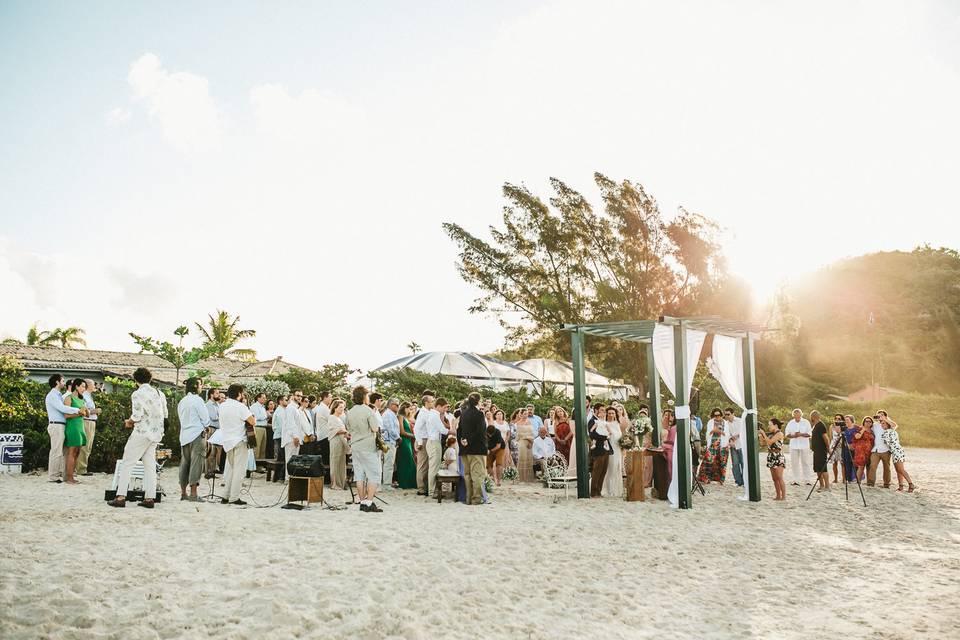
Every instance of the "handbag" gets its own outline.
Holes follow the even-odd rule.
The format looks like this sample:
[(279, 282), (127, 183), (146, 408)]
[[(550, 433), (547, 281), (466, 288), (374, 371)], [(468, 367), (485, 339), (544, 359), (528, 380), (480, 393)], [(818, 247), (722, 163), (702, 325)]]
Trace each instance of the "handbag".
[(379, 430), (374, 432), (375, 434), (375, 445), (377, 449), (384, 453), (388, 453), (389, 449), (384, 440), (380, 431)]

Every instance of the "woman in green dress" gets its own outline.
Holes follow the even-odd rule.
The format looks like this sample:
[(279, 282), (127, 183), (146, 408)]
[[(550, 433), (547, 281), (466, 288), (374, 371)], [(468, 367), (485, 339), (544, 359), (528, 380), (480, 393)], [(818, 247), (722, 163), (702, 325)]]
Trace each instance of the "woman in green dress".
[(416, 467), (413, 452), (414, 435), (409, 423), (413, 410), (412, 405), (408, 402), (403, 402), (399, 408), (401, 442), (397, 454), (397, 461), (396, 465), (398, 485), (399, 489), (416, 489)]
[[(77, 484), (74, 473), (80, 448), (86, 445), (86, 438), (82, 415), (74, 418), (67, 418), (64, 433), (65, 461), (65, 482), (71, 484)], [(78, 409), (82, 409), (86, 406), (83, 395), (86, 390), (86, 382), (81, 379), (74, 379), (70, 385), (68, 397), (64, 398), (64, 403)]]

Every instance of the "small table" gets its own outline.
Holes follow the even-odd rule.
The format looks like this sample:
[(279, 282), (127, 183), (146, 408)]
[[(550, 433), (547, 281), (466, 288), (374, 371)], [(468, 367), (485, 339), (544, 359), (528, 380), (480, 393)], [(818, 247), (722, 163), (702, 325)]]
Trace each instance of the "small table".
[(311, 477), (289, 476), (288, 495), (288, 502), (305, 501), (310, 504), (323, 501), (323, 477)]
[(460, 479), (459, 473), (448, 472), (440, 471), (435, 477), (438, 504), (442, 502), (443, 484), (447, 483), (451, 485), (451, 492), (452, 490), (455, 502)]
[(646, 501), (646, 482), (647, 468), (649, 464), (645, 459), (658, 456), (662, 453), (662, 449), (656, 448), (645, 448), (639, 451), (628, 451), (626, 456), (625, 467), (627, 479), (627, 486), (626, 501)]
[(275, 459), (257, 459), (256, 462), (258, 472), (262, 466), (266, 473), (266, 481), (270, 482), (274, 473), (279, 472), (285, 464)]

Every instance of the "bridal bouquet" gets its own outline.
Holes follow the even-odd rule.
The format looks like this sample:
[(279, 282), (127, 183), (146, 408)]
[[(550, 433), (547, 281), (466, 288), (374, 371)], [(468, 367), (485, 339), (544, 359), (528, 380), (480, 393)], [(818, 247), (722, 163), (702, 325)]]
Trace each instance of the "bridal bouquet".
[(622, 449), (630, 451), (638, 451), (642, 449), (643, 440), (645, 435), (652, 432), (652, 422), (648, 416), (642, 415), (634, 420), (628, 428), (626, 433), (621, 437), (620, 444)]

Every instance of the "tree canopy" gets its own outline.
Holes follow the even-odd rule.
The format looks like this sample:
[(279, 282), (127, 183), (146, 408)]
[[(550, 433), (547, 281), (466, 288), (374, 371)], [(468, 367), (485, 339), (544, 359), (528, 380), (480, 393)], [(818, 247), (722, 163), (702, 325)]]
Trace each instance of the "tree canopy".
[(208, 321), (205, 327), (198, 322), (194, 324), (203, 336), (203, 346), (207, 348), (211, 355), (222, 357), (231, 357), (239, 360), (252, 361), (256, 359), (256, 351), (252, 349), (233, 348), (238, 342), (255, 336), (256, 331), (251, 329), (241, 329), (237, 328), (240, 316), (232, 317), (227, 311), (217, 310), (216, 315), (208, 315)]
[(85, 330), (79, 327), (56, 328), (48, 331), (38, 329), (38, 323), (34, 323), (29, 329), (24, 342), (15, 338), (8, 338), (3, 340), (3, 344), (19, 344), (29, 346), (49, 346), (58, 344), (62, 347), (67, 348), (78, 346), (86, 346)]
[[(483, 292), (469, 311), (496, 315), (507, 331), (507, 348), (521, 355), (569, 357), (569, 336), (556, 330), (561, 324), (655, 318), (661, 315), (692, 315), (708, 308), (711, 313), (741, 318), (748, 312), (746, 287), (729, 279), (718, 239), (719, 227), (713, 220), (682, 207), (670, 219), (662, 213), (656, 200), (638, 183), (625, 180), (619, 183), (599, 173), (593, 176), (603, 204), (596, 210), (583, 195), (556, 178), (550, 180), (553, 192), (548, 202), (521, 185), (504, 184), (503, 226), (489, 228), (489, 241), (455, 223), (444, 223), (444, 229), (460, 250), (458, 269), (462, 277)], [(589, 346), (592, 359), (611, 374), (638, 381), (643, 368), (638, 346), (598, 339)]]
[(960, 256), (956, 250), (924, 246), (909, 252), (898, 251), (874, 253), (840, 261), (820, 270), (789, 288), (787, 300), (780, 300), (781, 307), (789, 305), (787, 316), (797, 317), (796, 337), (792, 349), (795, 366), (809, 377), (829, 383), (845, 394), (874, 383), (910, 391), (953, 393), (960, 391)]

